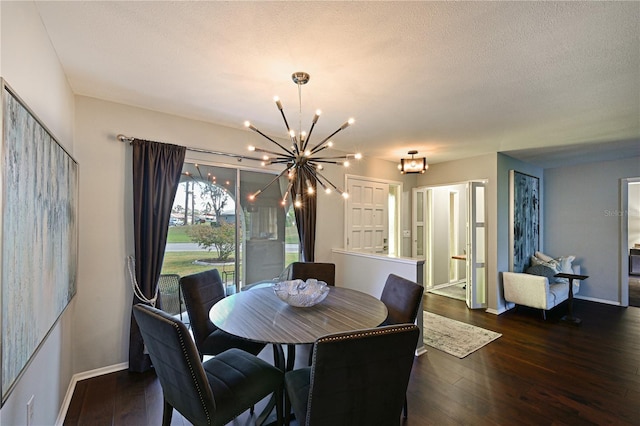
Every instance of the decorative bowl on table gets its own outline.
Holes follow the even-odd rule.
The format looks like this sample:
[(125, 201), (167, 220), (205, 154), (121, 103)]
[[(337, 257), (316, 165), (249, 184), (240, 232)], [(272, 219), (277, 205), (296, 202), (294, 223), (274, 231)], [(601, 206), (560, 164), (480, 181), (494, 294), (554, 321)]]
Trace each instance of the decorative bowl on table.
[(300, 279), (278, 282), (273, 285), (275, 294), (282, 300), (288, 304), (295, 307), (310, 307), (319, 303), (325, 299), (331, 289), (325, 282), (310, 278), (305, 281)]

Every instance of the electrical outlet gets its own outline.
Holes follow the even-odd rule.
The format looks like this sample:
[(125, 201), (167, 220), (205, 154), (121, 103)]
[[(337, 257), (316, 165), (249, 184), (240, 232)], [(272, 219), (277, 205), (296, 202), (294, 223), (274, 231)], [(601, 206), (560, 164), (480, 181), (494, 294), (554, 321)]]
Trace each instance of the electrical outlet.
[(411, 236), (411, 231), (409, 230), (403, 230), (403, 237), (407, 238)]
[(33, 424), (34, 408), (34, 401), (35, 395), (32, 395), (27, 403), (27, 413), (26, 426), (30, 426)]

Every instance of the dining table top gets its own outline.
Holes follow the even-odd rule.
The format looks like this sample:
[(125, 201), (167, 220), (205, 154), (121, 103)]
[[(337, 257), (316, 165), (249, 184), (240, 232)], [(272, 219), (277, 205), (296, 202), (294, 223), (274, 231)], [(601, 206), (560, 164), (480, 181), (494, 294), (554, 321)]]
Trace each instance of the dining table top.
[(376, 327), (387, 318), (387, 309), (384, 303), (369, 294), (347, 288), (331, 286), (329, 293), (323, 301), (313, 307), (292, 307), (278, 297), (271, 286), (266, 286), (236, 293), (217, 302), (210, 310), (210, 319), (217, 327), (226, 332), (240, 337), (259, 342), (291, 345), (312, 343), (320, 337), (330, 334)]

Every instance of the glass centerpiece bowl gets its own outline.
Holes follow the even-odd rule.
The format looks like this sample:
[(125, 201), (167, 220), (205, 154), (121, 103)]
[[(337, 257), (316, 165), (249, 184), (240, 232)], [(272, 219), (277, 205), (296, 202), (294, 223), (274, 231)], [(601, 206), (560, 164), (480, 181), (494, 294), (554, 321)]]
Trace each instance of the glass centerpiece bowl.
[(273, 285), (275, 294), (282, 300), (288, 304), (295, 307), (310, 307), (319, 303), (325, 299), (331, 288), (324, 282), (311, 278), (304, 281), (300, 279), (278, 282)]

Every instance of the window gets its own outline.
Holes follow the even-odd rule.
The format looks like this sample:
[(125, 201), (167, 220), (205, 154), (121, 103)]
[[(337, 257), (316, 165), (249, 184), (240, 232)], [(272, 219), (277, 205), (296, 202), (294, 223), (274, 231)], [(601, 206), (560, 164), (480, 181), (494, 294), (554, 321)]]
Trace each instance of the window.
[(273, 178), (273, 174), (232, 168), (185, 162), (181, 180), (174, 202), (170, 222), (162, 273), (184, 276), (213, 268), (218, 268), (229, 294), (248, 284), (277, 277), (287, 264), (299, 259), (298, 239), (294, 216), (280, 204), (287, 182), (285, 178), (266, 189), (254, 200), (250, 202), (248, 196), (269, 183)]

